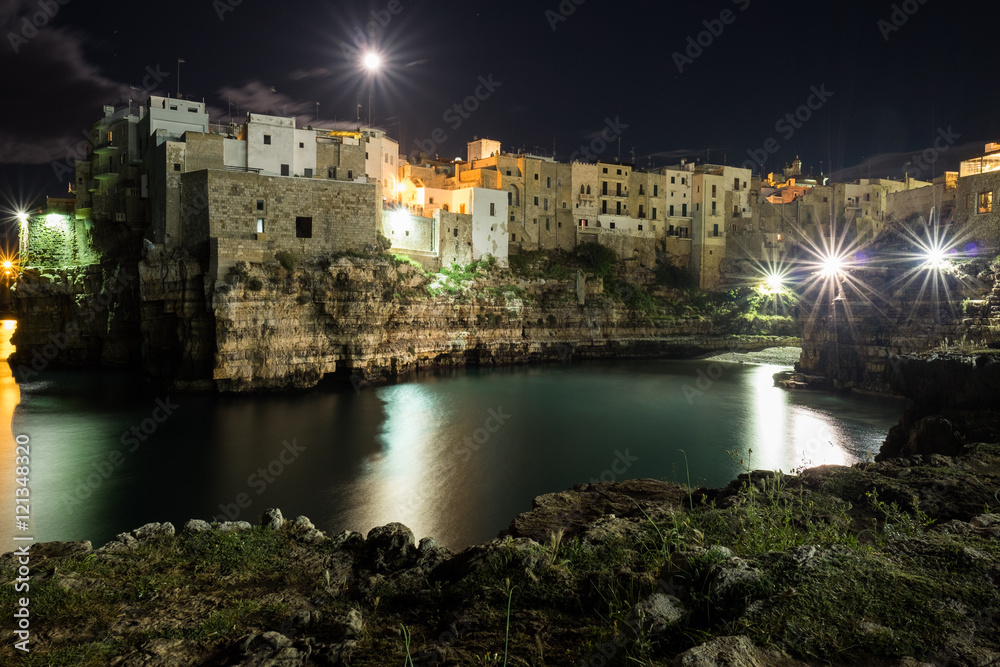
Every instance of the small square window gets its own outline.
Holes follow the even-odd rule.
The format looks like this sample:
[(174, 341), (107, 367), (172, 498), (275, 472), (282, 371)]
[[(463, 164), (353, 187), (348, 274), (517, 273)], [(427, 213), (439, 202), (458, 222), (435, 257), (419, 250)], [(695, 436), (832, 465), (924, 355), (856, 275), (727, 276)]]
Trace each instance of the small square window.
[(265, 134), (264, 136), (263, 134), (263, 144), (266, 145), (271, 145), (271, 135), (269, 135)]
[(537, 181), (539, 180), (539, 174), (535, 173), (537, 174), (534, 174), (534, 180)]
[(280, 170), (281, 176), (289, 176), (290, 174), (290, 169), (289, 165), (285, 164), (280, 165)]
[(256, 199), (256, 210), (259, 211), (264, 211), (264, 200), (262, 200), (258, 199), (257, 201)]
[(174, 163), (173, 168), (173, 170), (178, 172), (181, 170), (181, 166), (180, 163)]
[(308, 178), (312, 178), (313, 176), (313, 169), (309, 168), (305, 168), (304, 171), (304, 177)]
[(299, 148), (302, 149), (304, 148), (304, 143), (302, 142), (299, 143)]
[(312, 217), (304, 217), (300, 216), (296, 218), (296, 238), (312, 238)]

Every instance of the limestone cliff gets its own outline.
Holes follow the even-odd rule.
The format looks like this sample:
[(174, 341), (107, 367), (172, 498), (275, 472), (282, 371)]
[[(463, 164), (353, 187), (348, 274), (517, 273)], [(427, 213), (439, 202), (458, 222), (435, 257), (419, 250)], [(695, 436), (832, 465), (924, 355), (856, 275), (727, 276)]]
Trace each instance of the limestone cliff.
[[(533, 361), (640, 356), (690, 356), (733, 346), (733, 338), (722, 323), (703, 317), (653, 318), (602, 295), (602, 281), (594, 278), (526, 279), (496, 268), (436, 288), (418, 267), (391, 258), (346, 256), (296, 264), (293, 259), (237, 266), (221, 282), (211, 282), (191, 258), (150, 253), (142, 263), (144, 358), (148, 372), (189, 386), (214, 384), (222, 392), (311, 387), (332, 373), (367, 381), (432, 365), (494, 365)], [(764, 337), (739, 343), (743, 350), (798, 343), (797, 339)]]

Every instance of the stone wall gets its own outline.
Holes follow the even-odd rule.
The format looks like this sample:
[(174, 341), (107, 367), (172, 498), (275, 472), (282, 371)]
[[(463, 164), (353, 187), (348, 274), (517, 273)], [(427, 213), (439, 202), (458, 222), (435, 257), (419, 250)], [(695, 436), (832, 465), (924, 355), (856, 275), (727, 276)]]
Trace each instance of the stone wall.
[[(198, 255), (206, 251), (205, 245), (209, 238), (217, 239), (211, 279), (219, 279), (238, 261), (243, 259), (239, 254), (227, 254), (232, 247), (254, 256), (267, 256), (283, 250), (303, 259), (345, 251), (361, 252), (375, 244), (381, 215), (377, 186), (373, 184), (314, 179), (261, 176), (253, 173), (206, 170), (183, 175), (181, 199), (185, 244)], [(263, 233), (257, 233), (257, 218), (263, 218)], [(201, 198), (208, 202), (206, 209), (199, 206)], [(258, 202), (263, 202), (262, 210), (258, 208)]]
[(19, 257), (20, 265), (26, 267), (51, 268), (84, 266), (97, 263), (99, 259), (92, 246), (92, 239), (86, 222), (71, 215), (52, 214), (51, 216), (41, 215), (30, 217), (22, 228)]

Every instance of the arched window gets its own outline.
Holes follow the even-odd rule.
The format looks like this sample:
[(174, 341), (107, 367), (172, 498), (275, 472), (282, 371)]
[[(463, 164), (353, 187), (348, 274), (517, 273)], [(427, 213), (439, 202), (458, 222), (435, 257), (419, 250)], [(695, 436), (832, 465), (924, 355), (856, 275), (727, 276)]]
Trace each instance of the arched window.
[(583, 185), (581, 185), (581, 193), (579, 194), (585, 194), (585, 186)]
[(449, 206), (448, 204), (444, 204), (442, 207), (443, 211), (445, 212), (449, 212)]
[(591, 186), (588, 185), (586, 188), (586, 194), (589, 195), (591, 194)]

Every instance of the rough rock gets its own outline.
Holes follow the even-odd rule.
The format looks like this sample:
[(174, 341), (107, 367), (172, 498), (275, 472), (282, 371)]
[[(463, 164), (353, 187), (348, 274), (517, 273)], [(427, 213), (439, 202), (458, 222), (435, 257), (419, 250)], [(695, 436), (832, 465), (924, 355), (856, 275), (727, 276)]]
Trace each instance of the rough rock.
[(714, 639), (679, 655), (673, 660), (673, 667), (805, 667), (806, 664), (792, 659), (781, 651), (761, 649), (753, 644), (746, 636), (729, 636)]
[(261, 524), (265, 529), (272, 530), (280, 530), (285, 522), (280, 509), (274, 508), (269, 508), (261, 515)]
[(661, 593), (656, 593), (634, 606), (633, 615), (639, 618), (640, 627), (651, 634), (659, 634), (665, 632), (683, 619), (687, 612), (679, 598)]

